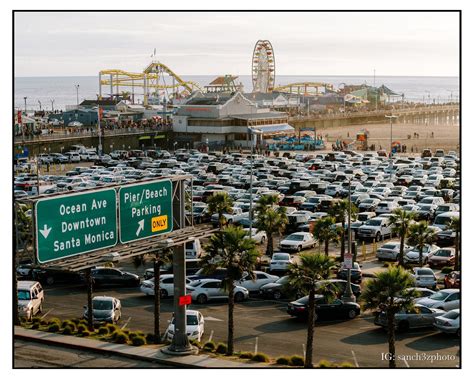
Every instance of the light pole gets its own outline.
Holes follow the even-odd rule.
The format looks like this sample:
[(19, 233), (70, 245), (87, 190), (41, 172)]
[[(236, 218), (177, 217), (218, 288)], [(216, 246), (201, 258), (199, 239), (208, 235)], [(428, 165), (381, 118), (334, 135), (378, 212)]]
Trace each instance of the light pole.
[(40, 101), (40, 100), (38, 100), (40, 111), (40, 113), (42, 109), (42, 105)]
[(252, 128), (248, 127), (248, 133), (250, 137), (251, 148), (251, 152), (250, 163), (251, 163), (250, 170), (250, 197), (249, 216), (250, 223), (249, 232), (249, 236), (250, 240), (252, 238), (253, 216), (253, 132)]
[(52, 113), (54, 113), (54, 103), (55, 101), (56, 100), (52, 99), (50, 100), (52, 109)]
[(27, 113), (27, 108), (26, 110), (27, 106), (27, 98), (25, 95), (24, 100), (24, 112), (26, 116)]
[(425, 89), (425, 93), (428, 93), (428, 101), (427, 102), (429, 106), (430, 103), (430, 91), (426, 90)]
[(399, 116), (391, 115), (385, 115), (385, 118), (389, 118), (390, 120), (390, 147), (389, 151), (390, 163), (390, 179), (392, 179), (393, 167), (392, 147), (393, 131), (393, 119), (399, 118), (397, 117)]
[(79, 103), (79, 100), (78, 93), (80, 85), (78, 84), (75, 85), (76, 91), (76, 104), (78, 107)]

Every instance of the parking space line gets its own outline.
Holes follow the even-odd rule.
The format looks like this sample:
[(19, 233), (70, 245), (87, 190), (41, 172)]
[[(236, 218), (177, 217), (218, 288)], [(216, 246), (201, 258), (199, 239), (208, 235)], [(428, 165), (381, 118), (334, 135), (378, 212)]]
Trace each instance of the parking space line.
[(404, 358), (403, 361), (405, 363), (406, 367), (410, 368), (408, 367), (410, 367), (408, 363)]
[(126, 325), (127, 326), (131, 319), (131, 317), (129, 317), (126, 322), (125, 322), (121, 328), (122, 330), (125, 329)]
[(256, 338), (255, 345), (254, 354), (257, 354), (258, 350), (258, 335)]
[(50, 312), (54, 310), (53, 308), (51, 309), (41, 316), (41, 319), (44, 319)]
[(359, 365), (354, 351), (352, 349), (351, 351), (356, 368), (357, 367), (359, 367)]
[(306, 350), (304, 342), (302, 345), (303, 353), (303, 358), (305, 362), (306, 360)]
[(208, 342), (211, 341), (214, 333), (214, 329), (213, 331), (212, 329), (209, 337)]

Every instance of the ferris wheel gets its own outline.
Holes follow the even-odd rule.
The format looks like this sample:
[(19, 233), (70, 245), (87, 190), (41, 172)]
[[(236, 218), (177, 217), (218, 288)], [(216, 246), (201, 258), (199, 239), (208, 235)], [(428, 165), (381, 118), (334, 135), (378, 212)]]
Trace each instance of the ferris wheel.
[(273, 48), (269, 40), (258, 40), (255, 45), (252, 58), (252, 72), (253, 92), (260, 92), (265, 93), (272, 92), (274, 88), (275, 78), (275, 60)]

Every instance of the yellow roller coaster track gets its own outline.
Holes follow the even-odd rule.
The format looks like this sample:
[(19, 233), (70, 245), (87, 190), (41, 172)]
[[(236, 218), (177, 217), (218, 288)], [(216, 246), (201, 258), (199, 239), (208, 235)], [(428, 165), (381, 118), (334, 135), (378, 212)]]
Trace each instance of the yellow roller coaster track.
[(320, 94), (319, 88), (324, 88), (327, 90), (334, 91), (334, 88), (332, 84), (319, 82), (297, 82), (279, 86), (274, 88), (273, 91), (293, 93), (294, 94), (306, 94), (313, 93)]

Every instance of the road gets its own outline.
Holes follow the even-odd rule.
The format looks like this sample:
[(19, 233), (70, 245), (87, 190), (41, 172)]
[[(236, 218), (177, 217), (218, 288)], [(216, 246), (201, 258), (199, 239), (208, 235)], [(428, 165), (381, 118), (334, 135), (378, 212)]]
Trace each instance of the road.
[[(286, 301), (262, 300), (255, 297), (247, 301), (236, 305), (235, 312), (235, 342), (236, 350), (267, 353), (271, 357), (296, 354), (302, 356), (306, 339), (306, 324), (288, 316), (286, 312)], [(325, 359), (335, 362), (346, 361), (360, 367), (386, 367), (388, 364), (382, 360), (382, 353), (388, 352), (387, 337), (383, 330), (373, 324), (373, 317), (369, 314), (364, 314), (355, 319), (337, 322), (319, 322), (315, 328), (314, 362)], [(459, 340), (453, 336), (442, 334), (430, 329), (406, 332), (397, 337), (397, 354), (410, 355), (398, 363), (402, 367), (456, 367), (459, 363)], [(93, 295), (106, 295), (118, 297), (122, 303), (122, 318), (118, 325), (132, 330), (153, 331), (153, 298), (143, 295), (137, 287), (126, 289), (103, 289), (95, 291)], [(80, 317), (87, 301), (86, 288), (56, 285), (54, 289), (46, 287), (44, 313), (46, 318), (57, 317), (64, 319)], [(189, 308), (201, 311), (205, 318), (205, 327), (204, 342), (212, 338), (215, 342), (225, 342), (227, 334), (227, 306), (225, 302), (216, 302), (203, 305), (192, 304)], [(162, 304), (162, 332), (164, 332), (173, 309), (172, 299), (163, 299)], [(447, 355), (432, 362), (427, 362), (425, 357), (415, 356), (419, 353)]]
[(77, 368), (81, 367), (94, 368), (172, 368), (172, 367), (152, 362), (138, 361), (123, 357), (95, 353), (48, 345), (34, 342), (19, 340), (14, 340), (14, 368), (69, 368), (73, 367)]

